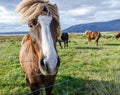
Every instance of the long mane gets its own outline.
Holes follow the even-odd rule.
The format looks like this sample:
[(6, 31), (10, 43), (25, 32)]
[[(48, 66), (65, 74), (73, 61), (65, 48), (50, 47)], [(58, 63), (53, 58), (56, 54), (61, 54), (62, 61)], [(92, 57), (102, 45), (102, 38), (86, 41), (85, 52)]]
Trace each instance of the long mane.
[(56, 4), (52, 4), (48, 2), (50, 1), (42, 0), (23, 0), (17, 7), (15, 10), (15, 12), (20, 13), (22, 17), (21, 20), (22, 23), (27, 22), (38, 17), (40, 15), (42, 15), (44, 7), (45, 8), (46, 8), (48, 12), (48, 14), (54, 18), (55, 18), (58, 23), (57, 33), (57, 37), (60, 38), (62, 33), (61, 34), (61, 29), (60, 25), (58, 9)]
[(56, 4), (52, 4), (48, 2), (50, 1), (42, 0), (23, 0), (17, 7), (15, 10), (15, 12), (20, 13), (22, 16), (21, 21), (22, 23), (27, 22), (32, 19), (35, 19), (37, 16), (42, 15), (42, 14), (44, 7), (47, 8), (49, 15), (53, 17), (59, 22), (59, 18), (58, 9)]

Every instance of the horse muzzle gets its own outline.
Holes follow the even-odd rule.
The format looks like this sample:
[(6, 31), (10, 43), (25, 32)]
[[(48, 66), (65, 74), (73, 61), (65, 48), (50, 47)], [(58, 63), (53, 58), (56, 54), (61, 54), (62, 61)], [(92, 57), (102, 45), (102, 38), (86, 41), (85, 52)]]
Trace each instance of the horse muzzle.
[(57, 72), (60, 65), (60, 58), (59, 57), (55, 58), (48, 58), (48, 59), (45, 57), (44, 56), (40, 62), (40, 70), (43, 75), (55, 75)]

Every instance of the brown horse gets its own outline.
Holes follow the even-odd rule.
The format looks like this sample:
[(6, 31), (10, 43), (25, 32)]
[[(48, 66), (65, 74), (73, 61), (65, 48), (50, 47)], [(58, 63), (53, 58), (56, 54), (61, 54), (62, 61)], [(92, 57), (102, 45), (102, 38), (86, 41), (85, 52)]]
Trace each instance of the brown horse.
[(57, 39), (61, 33), (57, 30), (60, 29), (59, 18), (58, 9), (56, 4), (52, 4), (47, 1), (39, 0), (23, 0), (18, 6), (16, 9), (16, 12), (21, 14), (22, 16), (22, 22), (28, 22), (28, 26), (30, 27), (30, 33), (25, 36), (24, 37), (22, 41), (22, 45), (20, 53), (20, 62), (23, 69), (25, 73), (26, 79), (29, 85), (33, 95), (39, 95), (40, 86), (43, 84), (45, 87), (45, 89), (46, 95), (51, 95), (53, 87), (55, 80), (56, 75), (58, 71), (58, 66), (59, 68), (60, 62), (59, 57), (56, 49), (56, 45)]
[(114, 32), (114, 36), (116, 40), (117, 39), (120, 37), (120, 32)]
[(86, 38), (87, 36), (89, 43), (91, 40), (95, 40), (97, 47), (98, 45), (98, 40), (100, 39), (101, 35), (101, 33), (99, 32), (91, 32), (90, 30), (86, 30), (85, 32)]

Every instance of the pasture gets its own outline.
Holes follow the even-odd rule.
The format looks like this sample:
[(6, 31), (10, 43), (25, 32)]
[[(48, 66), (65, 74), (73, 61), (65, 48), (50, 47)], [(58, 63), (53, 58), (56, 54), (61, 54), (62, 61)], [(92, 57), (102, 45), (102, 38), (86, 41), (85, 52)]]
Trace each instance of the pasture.
[[(56, 82), (54, 86), (53, 95), (119, 95), (120, 93), (120, 39), (116, 40), (113, 33), (103, 33), (100, 35), (102, 35), (99, 41), (99, 46), (96, 46), (94, 40), (90, 42), (89, 46), (87, 40), (87, 38), (82, 34), (71, 34), (69, 35), (69, 39), (68, 48), (62, 49), (60, 47), (58, 43), (57, 44), (57, 49), (61, 60), (61, 64), (56, 78)], [(19, 53), (21, 45), (20, 42), (23, 36), (18, 35), (20, 36), (0, 36), (0, 95), (31, 95), (30, 90), (27, 84), (26, 83), (24, 73), (19, 63)], [(41, 95), (44, 95), (43, 88), (39, 90), (41, 90)]]

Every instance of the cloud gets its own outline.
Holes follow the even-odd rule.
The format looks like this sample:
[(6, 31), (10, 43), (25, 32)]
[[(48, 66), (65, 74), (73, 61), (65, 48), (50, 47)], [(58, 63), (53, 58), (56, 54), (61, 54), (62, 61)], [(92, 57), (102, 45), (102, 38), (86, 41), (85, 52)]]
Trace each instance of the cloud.
[[(60, 15), (60, 21), (62, 28), (63, 29), (64, 29), (73, 25), (78, 24), (94, 22), (105, 21), (116, 19), (118, 19), (120, 18), (119, 13), (120, 15), (120, 0), (103, 0), (105, 1), (97, 0), (65, 0), (50, 0), (50, 2), (55, 3), (59, 6), (58, 7)], [(19, 16), (14, 13), (14, 11), (13, 11), (18, 4), (22, 0), (13, 0), (13, 2), (8, 2), (8, 0), (1, 0), (0, 3), (1, 7), (0, 5), (0, 23), (12, 24), (16, 24), (20, 23), (19, 20), (20, 19)], [(26, 30), (26, 28), (21, 25), (20, 27), (18, 24), (19, 29), (23, 29)]]
[[(120, 19), (120, 15), (119, 17), (120, 11), (120, 1), (118, 0), (105, 0), (101, 2), (101, 0), (97, 0), (90, 2), (92, 1), (83, 0), (85, 1), (81, 0), (80, 1), (79, 6), (77, 6), (73, 8), (73, 6), (77, 5), (75, 4), (77, 3), (73, 2), (70, 4), (69, 2), (69, 5), (72, 5), (70, 9), (64, 10), (65, 9), (60, 9), (61, 23), (62, 27), (66, 28), (65, 27), (65, 26), (67, 27), (77, 24), (87, 23), (94, 22), (100, 22), (98, 21), (102, 22), (116, 19)], [(72, 8), (74, 9), (71, 9)]]
[(91, 15), (89, 14), (93, 14), (96, 9), (96, 7), (92, 6), (88, 6), (86, 7), (79, 7), (75, 9), (67, 10), (69, 11), (60, 11), (60, 15), (61, 21), (62, 24), (61, 24), (64, 29), (65, 27), (63, 26), (67, 25), (65, 26), (69, 26), (82, 23), (83, 22), (85, 21), (83, 20), (87, 18)]
[(104, 3), (101, 4), (103, 4), (107, 7), (108, 6), (110, 8), (120, 8), (120, 1), (118, 0), (109, 0), (109, 3), (108, 0), (106, 0), (102, 2)]
[(21, 24), (18, 23), (14, 24), (6, 24), (2, 23), (4, 24), (0, 24), (0, 32), (15, 32), (28, 31), (29, 30), (26, 24), (21, 25)]
[(67, 15), (70, 16), (75, 17), (80, 16), (87, 15), (93, 12), (95, 8), (96, 7), (89, 6), (91, 7), (86, 7), (78, 8), (67, 11), (66, 12)]
[(0, 23), (7, 23), (5, 24), (10, 23), (14, 23), (18, 22), (18, 16), (12, 11), (7, 10), (5, 7), (1, 6), (0, 7)]
[(119, 19), (120, 19), (119, 14), (120, 16), (120, 10), (114, 10), (104, 11), (105, 10), (97, 12), (94, 16), (94, 20), (97, 21), (106, 21), (114, 19), (112, 18)]
[(28, 31), (28, 28), (26, 24), (22, 24), (24, 25), (20, 24), (20, 23), (19, 19), (20, 21), (20, 17), (16, 14), (15, 14), (13, 10), (9, 10), (9, 9), (3, 6), (0, 6), (0, 32), (9, 32), (13, 31), (11, 32), (16, 31), (14, 32), (23, 31)]

